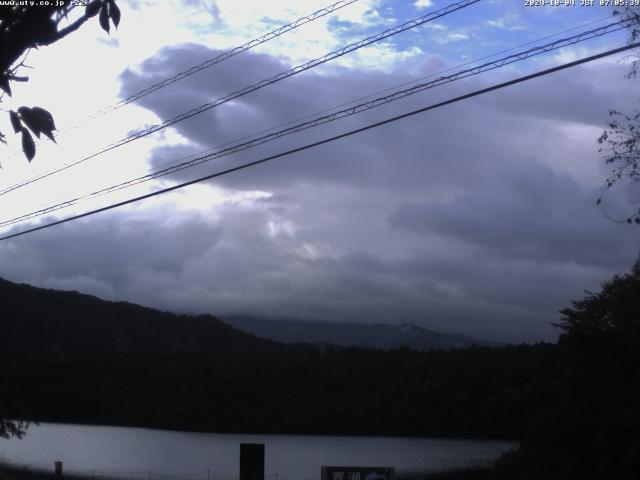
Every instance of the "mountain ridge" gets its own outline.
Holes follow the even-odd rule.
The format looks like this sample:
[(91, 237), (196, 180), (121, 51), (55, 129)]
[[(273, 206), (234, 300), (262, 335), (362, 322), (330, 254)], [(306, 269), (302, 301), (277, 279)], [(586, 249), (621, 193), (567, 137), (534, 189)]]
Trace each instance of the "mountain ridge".
[(223, 321), (238, 329), (259, 337), (287, 344), (296, 343), (329, 344), (369, 348), (390, 349), (405, 346), (417, 351), (427, 351), (433, 349), (441, 349), (464, 348), (472, 345), (483, 346), (501, 346), (505, 344), (476, 338), (460, 334), (448, 334), (434, 331), (412, 323), (391, 324), (324, 321), (304, 321), (292, 319), (269, 319), (237, 315), (223, 317)]
[[(328, 344), (347, 347), (373, 348), (386, 350), (405, 346), (417, 351), (460, 348), (471, 346), (498, 346), (505, 345), (460, 334), (447, 334), (433, 331), (411, 323), (398, 324), (321, 321), (277, 320), (238, 315), (229, 316), (222, 319), (212, 315), (192, 315), (180, 314), (142, 306), (131, 302), (105, 300), (90, 294), (37, 287), (23, 283), (15, 283), (0, 277), (0, 299), (5, 319), (20, 318), (20, 322), (0, 321), (5, 336), (15, 340), (1, 350), (0, 355), (10, 356), (30, 351), (39, 356), (47, 355), (64, 356), (64, 351), (73, 351), (75, 355), (94, 355), (98, 353), (174, 354), (178, 353), (207, 354), (208, 350), (214, 350), (218, 353), (234, 350), (244, 351), (248, 348), (275, 348), (274, 342), (285, 344)], [(31, 338), (29, 344), (20, 340)]]
[(245, 351), (249, 349), (271, 349), (274, 343), (240, 331), (210, 315), (182, 315), (158, 310), (127, 302), (104, 300), (94, 296), (72, 291), (63, 291), (36, 287), (22, 283), (14, 283), (0, 278), (0, 303), (3, 313), (0, 320), (3, 336), (12, 339), (0, 349), (0, 357), (9, 358), (16, 355), (55, 358), (129, 354), (144, 355), (165, 355), (186, 354), (209, 355)]

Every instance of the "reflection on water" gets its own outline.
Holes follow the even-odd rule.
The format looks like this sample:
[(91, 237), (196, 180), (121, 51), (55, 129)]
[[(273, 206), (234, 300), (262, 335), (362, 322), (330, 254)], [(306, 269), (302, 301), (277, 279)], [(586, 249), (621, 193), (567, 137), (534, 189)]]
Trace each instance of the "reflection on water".
[(171, 475), (189, 476), (191, 480), (230, 480), (239, 474), (239, 443), (265, 443), (265, 472), (272, 475), (271, 479), (286, 480), (319, 479), (321, 465), (393, 466), (400, 472), (445, 470), (490, 463), (515, 445), (510, 442), (496, 441), (413, 438), (224, 434), (181, 432), (134, 428), (72, 425), (64, 424), (43, 424), (31, 427), (23, 440), (0, 440), (0, 461), (42, 469), (52, 470), (54, 460), (63, 460), (65, 471), (91, 474), (89, 472), (122, 473), (125, 477), (143, 480), (170, 480)]

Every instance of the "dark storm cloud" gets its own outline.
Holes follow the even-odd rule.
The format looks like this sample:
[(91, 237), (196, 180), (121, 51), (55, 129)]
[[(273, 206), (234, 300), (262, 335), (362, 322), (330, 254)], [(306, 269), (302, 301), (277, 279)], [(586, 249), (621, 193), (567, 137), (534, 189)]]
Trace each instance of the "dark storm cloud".
[(586, 265), (625, 267), (639, 246), (637, 235), (629, 235), (629, 227), (605, 221), (601, 211), (594, 206), (595, 191), (580, 186), (576, 181), (566, 175), (558, 175), (545, 166), (531, 162), (518, 168), (505, 164), (501, 173), (508, 181), (500, 180), (485, 184), (482, 188), (458, 196), (450, 202), (434, 201), (426, 203), (410, 203), (402, 205), (390, 216), (390, 223), (396, 227), (420, 234), (429, 234), (433, 232), (482, 248), (485, 254), (495, 258), (507, 258)]
[[(534, 84), (525, 84), (438, 110), (255, 168), (221, 178), (212, 183), (231, 191), (261, 190), (272, 196), (246, 202), (229, 201), (207, 212), (216, 220), (171, 209), (143, 208), (144, 216), (123, 213), (69, 225), (0, 245), (4, 276), (47, 286), (69, 287), (177, 311), (362, 321), (411, 322), (450, 332), (458, 331), (501, 340), (553, 339), (558, 310), (633, 262), (640, 246), (640, 230), (607, 221), (595, 205), (598, 186), (591, 173), (599, 160), (595, 140), (606, 119), (605, 107), (620, 105), (634, 97), (625, 89), (603, 89), (602, 81), (623, 77), (625, 68), (599, 65)], [(149, 162), (155, 166), (414, 78), (407, 74), (334, 68), (321, 72), (307, 72), (175, 125), (190, 144), (155, 147)], [(244, 54), (142, 99), (141, 104), (166, 119), (290, 67), (280, 60), (263, 54)], [(173, 180), (182, 180), (276, 152), (487, 85), (498, 77), (484, 77), (415, 96), (373, 112), (174, 175)], [(124, 96), (218, 53), (195, 44), (165, 48), (159, 56), (122, 75)], [(440, 59), (425, 59), (419, 75), (431, 74)]]
[[(466, 178), (472, 180), (485, 175), (493, 167), (477, 157), (478, 148), (489, 149), (503, 161), (512, 161), (508, 156), (534, 139), (540, 157), (554, 155), (560, 135), (555, 125), (543, 120), (605, 126), (608, 108), (619, 107), (630, 97), (625, 90), (607, 88), (624, 74), (624, 67), (601, 70), (582, 67), (573, 71), (540, 79), (416, 117), (352, 138), (283, 159), (266, 166), (216, 180), (220, 184), (241, 188), (270, 188), (297, 181), (358, 183), (400, 186), (422, 182), (439, 184), (455, 173), (458, 184)], [(310, 71), (227, 103), (174, 126), (178, 131), (195, 143), (192, 147), (162, 147), (155, 150), (151, 163), (155, 166), (205, 148), (214, 148), (277, 125), (319, 112), (324, 109), (434, 72), (440, 60), (428, 58), (416, 76), (346, 70), (339, 67), (321, 74)], [(286, 70), (291, 66), (267, 55), (244, 54), (191, 77), (165, 90), (162, 97), (148, 96), (140, 103), (166, 119), (254, 83), (272, 74)], [(201, 173), (224, 169), (241, 161), (255, 159), (334, 134), (485, 86), (491, 78), (479, 77), (473, 80), (431, 90), (373, 112), (332, 124), (230, 157), (224, 157), (174, 178), (193, 178)], [(165, 49), (159, 57), (143, 63), (140, 76), (130, 71), (123, 75), (123, 96), (168, 76), (166, 65), (176, 65), (174, 72), (212, 57), (219, 53), (200, 46), (184, 45)], [(499, 80), (511, 78), (501, 74)]]
[[(625, 89), (631, 87), (631, 81), (622, 79), (629, 69), (623, 65), (604, 67), (609, 60), (603, 60), (595, 63), (559, 72), (532, 80), (517, 88), (503, 90), (485, 97), (480, 100), (486, 107), (499, 109), (513, 115), (519, 115), (525, 117), (535, 117), (595, 126), (600, 128), (604, 127), (610, 110), (623, 110), (628, 107), (630, 98)], [(559, 61), (528, 69), (526, 73), (531, 73), (563, 63)], [(500, 75), (500, 81), (507, 81), (516, 75)]]
[[(24, 237), (21, 241), (0, 245), (0, 254), (3, 260), (3, 275), (25, 281), (33, 279), (51, 286), (70, 286), (82, 291), (84, 279), (91, 278), (94, 285), (105, 285), (106, 293), (119, 291), (122, 286), (131, 282), (130, 273), (141, 270), (162, 274), (175, 275), (191, 258), (197, 258), (217, 243), (221, 233), (220, 228), (214, 224), (196, 221), (194, 216), (185, 215), (180, 218), (162, 218), (159, 211), (150, 218), (137, 217), (134, 213), (124, 218), (104, 214), (98, 221), (70, 223), (51, 230), (45, 235), (32, 235)], [(76, 285), (73, 278), (80, 279)], [(90, 293), (102, 294), (99, 290)]]
[[(406, 75), (377, 73), (354, 75), (344, 68), (336, 68), (322, 74), (311, 71), (235, 100), (176, 125), (177, 130), (199, 146), (191, 151), (182, 147), (157, 149), (151, 162), (155, 166), (162, 165), (164, 160), (195, 151), (199, 148), (212, 148), (270, 127), (322, 111), (327, 108), (406, 81)], [(260, 185), (307, 179), (336, 182), (381, 182), (376, 170), (390, 161), (380, 144), (389, 149), (389, 139), (395, 136), (401, 146), (405, 135), (405, 125), (392, 128), (382, 137), (378, 131), (366, 136), (364, 141), (343, 141), (336, 145), (303, 153), (297, 156), (303, 161), (286, 159), (262, 169), (247, 172), (241, 176), (232, 176), (219, 180), (226, 185), (256, 188), (254, 180), (258, 179)], [(161, 101), (150, 96), (140, 102), (163, 118), (170, 117), (256, 82), (271, 74), (286, 70), (289, 66), (266, 55), (247, 54), (219, 65), (187, 80), (179, 91), (166, 93)], [(361, 119), (346, 119), (337, 123), (257, 149), (234, 158), (254, 158), (281, 151), (286, 148), (363, 125)], [(218, 53), (199, 47), (184, 46), (165, 50), (162, 65), (175, 61), (187, 64), (200, 62)], [(123, 77), (127, 95), (141, 87), (146, 82), (156, 82), (166, 73), (162, 66), (157, 66), (158, 59), (142, 65), (146, 74), (139, 77), (128, 71)], [(213, 164), (220, 170), (238, 161), (229, 158), (217, 159)], [(435, 94), (421, 97), (426, 104), (443, 95)], [(402, 110), (402, 105), (380, 110), (387, 114)], [(399, 157), (414, 153), (401, 147), (394, 154)], [(428, 61), (424, 73), (430, 73), (435, 63)], [(379, 118), (378, 114), (363, 117), (369, 120)], [(188, 95), (181, 95), (182, 87)], [(157, 75), (148, 74), (157, 71)]]

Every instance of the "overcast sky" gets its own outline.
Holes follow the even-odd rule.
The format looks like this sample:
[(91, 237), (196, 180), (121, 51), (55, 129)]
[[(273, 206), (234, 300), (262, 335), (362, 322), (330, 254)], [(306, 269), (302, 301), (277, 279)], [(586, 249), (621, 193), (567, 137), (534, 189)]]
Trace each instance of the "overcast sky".
[[(458, 332), (501, 341), (555, 340), (558, 311), (615, 274), (629, 270), (640, 250), (640, 228), (608, 220), (626, 215), (636, 192), (609, 192), (601, 209), (594, 204), (606, 173), (596, 140), (607, 123), (609, 109), (630, 111), (637, 106), (638, 81), (624, 79), (628, 68), (622, 54), (442, 108), (272, 162), (135, 204), (0, 243), (0, 277), (55, 289), (73, 289), (108, 299), (125, 300), (176, 312), (369, 322), (410, 322), (442, 332)], [(223, 105), (205, 113), (0, 197), (1, 220), (132, 178), (173, 161), (412, 81), (576, 27), (595, 28), (612, 20), (609, 7), (525, 7), (521, 1), (484, 0), (475, 5)], [(63, 41), (29, 54), (30, 83), (15, 85), (13, 99), (3, 98), (3, 109), (35, 104), (51, 110), (61, 131), (103, 107), (328, 4), (330, 0), (217, 0), (119, 0), (123, 23), (109, 37), (94, 20)], [(190, 77), (119, 110), (60, 135), (57, 144), (42, 143), (32, 164), (16, 153), (20, 140), (9, 134), (10, 146), (2, 149), (1, 189), (77, 160), (126, 135), (162, 121), (377, 32), (448, 5), (446, 0), (361, 0), (331, 15)], [(276, 153), (522, 75), (625, 44), (626, 33), (620, 32), (422, 93), (388, 105), (125, 190), (2, 230), (13, 232)], [(6, 113), (0, 117), (0, 131), (11, 132)], [(578, 29), (523, 48), (577, 33)]]

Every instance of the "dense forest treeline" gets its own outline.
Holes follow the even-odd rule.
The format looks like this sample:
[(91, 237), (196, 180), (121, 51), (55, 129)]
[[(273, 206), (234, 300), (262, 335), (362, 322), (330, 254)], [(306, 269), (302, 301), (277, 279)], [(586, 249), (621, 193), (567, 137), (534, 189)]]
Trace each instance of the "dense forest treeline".
[(558, 343), (559, 363), (556, 395), (553, 402), (537, 406), (525, 425), (519, 449), (499, 462), (497, 478), (515, 480), (550, 479), (597, 479), (618, 480), (640, 478), (640, 347), (640, 262), (637, 262), (632, 273), (616, 277), (604, 284), (600, 292), (590, 293), (561, 312), (559, 326), (563, 332)]
[(59, 362), (22, 361), (4, 365), (6, 382), (22, 401), (20, 405), (33, 418), (44, 420), (150, 426), (165, 428), (227, 432), (314, 433), (351, 434), (477, 436), (513, 437), (518, 435), (533, 403), (538, 404), (541, 399), (529, 397), (528, 392), (534, 384), (537, 391), (549, 391), (545, 399), (550, 400), (556, 386), (544, 374), (545, 367), (552, 367), (555, 349), (547, 344), (532, 347), (488, 348), (422, 354), (405, 349), (386, 351), (352, 348), (319, 350), (313, 347), (275, 348), (271, 351), (249, 350), (240, 354), (147, 356), (134, 354)]
[(224, 432), (311, 433), (486, 437), (512, 437), (521, 441), (518, 450), (502, 459), (492, 474), (497, 479), (569, 478), (594, 479), (640, 478), (640, 380), (640, 271), (608, 281), (600, 293), (590, 294), (562, 312), (559, 324), (562, 332), (559, 343), (497, 347), (474, 347), (445, 351), (416, 352), (404, 347), (388, 350), (306, 345), (284, 345), (247, 335), (209, 316), (181, 317), (128, 304), (107, 302), (80, 294), (48, 291), (0, 281), (0, 299), (5, 309), (0, 326), (8, 335), (0, 352), (0, 370), (2, 389), (0, 417), (142, 426)]
[(18, 400), (1, 415), (44, 420), (150, 426), (175, 429), (258, 432), (518, 437), (531, 408), (529, 390), (546, 391), (544, 399), (551, 399), (555, 390), (553, 377), (547, 374), (558, 365), (555, 345), (469, 348), (449, 351), (416, 352), (405, 348), (382, 350), (304, 345), (284, 345), (250, 336), (208, 316), (192, 317), (175, 315), (121, 302), (109, 302), (72, 292), (59, 292), (1, 281), (0, 298), (4, 311), (0, 325), (8, 340), (0, 351), (0, 370), (3, 386)]

